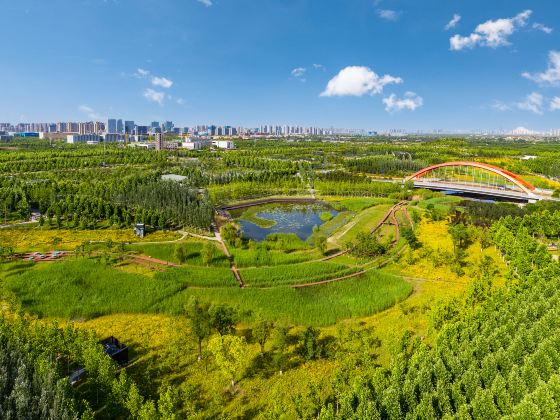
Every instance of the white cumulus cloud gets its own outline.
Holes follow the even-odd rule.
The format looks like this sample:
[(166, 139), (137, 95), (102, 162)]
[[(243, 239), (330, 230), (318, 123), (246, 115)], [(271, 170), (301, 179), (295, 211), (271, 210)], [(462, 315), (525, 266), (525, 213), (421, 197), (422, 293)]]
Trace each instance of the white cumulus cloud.
[(390, 75), (378, 76), (374, 71), (367, 67), (363, 66), (348, 66), (342, 70), (328, 82), (326, 89), (320, 95), (325, 97), (342, 96), (362, 96), (366, 94), (374, 95), (381, 93), (386, 85), (393, 84), (399, 84), (404, 81), (399, 77), (395, 77)]
[(160, 92), (150, 88), (149, 88), (144, 91), (143, 96), (150, 101), (152, 101), (158, 103), (159, 105), (163, 105), (163, 102), (165, 98), (165, 94), (164, 92)]
[(549, 60), (548, 69), (541, 73), (534, 73), (534, 74), (526, 72), (522, 73), (522, 76), (537, 83), (541, 84), (545, 84), (556, 85), (560, 83), (560, 52), (556, 51), (549, 51)]
[(86, 115), (91, 119), (94, 120), (99, 120), (103, 118), (94, 110), (94, 109), (89, 106), (85, 105), (80, 105), (78, 108), (80, 112), (84, 113)]
[(138, 68), (136, 72), (134, 74), (135, 77), (142, 78), (146, 78), (150, 73), (149, 71), (141, 68)]
[(551, 100), (550, 105), (550, 109), (551, 111), (555, 111), (560, 110), (560, 97), (555, 97)]
[(164, 77), (160, 77), (154, 76), (151, 80), (152, 85), (161, 87), (165, 88), (169, 88), (173, 85), (173, 81), (170, 80)]
[(404, 110), (409, 110), (413, 111), (422, 106), (423, 104), (423, 98), (419, 96), (413, 92), (406, 92), (403, 98), (398, 98), (394, 93), (382, 100), (385, 105), (385, 110), (388, 112), (396, 112)]
[(533, 29), (539, 30), (547, 34), (551, 34), (553, 32), (553, 28), (552, 28), (540, 23), (534, 23), (532, 26)]
[(457, 14), (454, 14), (451, 20), (446, 24), (445, 29), (445, 30), (449, 30), (455, 28), (460, 21), (461, 19), (461, 15)]
[(532, 92), (526, 97), (525, 101), (517, 103), (517, 107), (522, 110), (529, 111), (541, 115), (543, 114), (543, 109), (544, 99), (543, 95), (536, 92)]
[(391, 21), (395, 21), (398, 20), (400, 13), (394, 10), (386, 9), (379, 9), (376, 11), (378, 16), (383, 19)]
[(474, 32), (467, 36), (455, 35), (450, 38), (450, 49), (456, 51), (466, 48), (472, 48), (478, 45), (493, 48), (504, 46), (510, 44), (508, 38), (515, 32), (526, 25), (528, 20), (532, 14), (532, 10), (526, 10), (511, 18), (505, 18), (494, 20), (489, 20), (477, 26)]
[(503, 111), (502, 112), (511, 110), (511, 106), (508, 104), (498, 100), (497, 100), (491, 105), (492, 109), (499, 111)]
[(213, 1), (211, 0), (196, 0), (201, 3), (207, 7), (209, 7), (213, 5)]
[(303, 82), (307, 81), (306, 80), (305, 77), (307, 70), (305, 67), (296, 67), (298, 68), (294, 68), (291, 72), (292, 77)]

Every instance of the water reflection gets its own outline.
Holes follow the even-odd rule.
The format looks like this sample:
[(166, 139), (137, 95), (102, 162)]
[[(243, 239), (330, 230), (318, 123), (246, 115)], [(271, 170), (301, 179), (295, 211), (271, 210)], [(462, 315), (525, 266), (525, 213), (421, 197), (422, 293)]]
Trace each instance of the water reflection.
[(264, 228), (241, 218), (238, 220), (245, 238), (257, 241), (263, 241), (269, 234), (276, 233), (293, 233), (303, 240), (307, 240), (313, 232), (314, 225), (320, 226), (324, 223), (320, 217), (321, 213), (326, 212), (330, 213), (334, 217), (338, 212), (324, 204), (311, 204), (307, 205), (295, 204), (280, 204), (273, 207), (268, 206), (261, 212), (256, 213), (256, 217), (276, 221), (275, 225), (269, 228)]

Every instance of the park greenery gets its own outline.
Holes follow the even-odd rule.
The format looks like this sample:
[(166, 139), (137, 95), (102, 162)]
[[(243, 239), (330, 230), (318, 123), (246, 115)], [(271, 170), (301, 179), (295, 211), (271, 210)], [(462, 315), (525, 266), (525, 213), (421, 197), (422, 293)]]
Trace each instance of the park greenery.
[[(503, 167), (557, 196), (560, 155), (557, 143), (502, 139), (412, 138), (404, 139), (367, 138), (236, 141), (237, 150), (141, 150), (120, 145), (71, 145), (19, 139), (0, 156), (0, 418), (67, 419), (297, 418), (302, 419), (557, 418), (560, 411), (559, 277), (560, 205), (553, 200), (529, 204), (481, 201), (414, 188), (413, 183), (393, 182), (427, 166), (448, 161), (474, 160)], [(310, 206), (318, 213), (308, 236), (298, 235), (297, 226), (255, 241), (244, 234), (242, 220), (266, 230), (278, 226), (268, 215), (279, 205), (265, 200), (280, 198), (300, 202), (285, 205), (285, 212)], [(105, 354), (99, 340), (113, 335), (130, 346), (130, 363), (122, 367)], [(69, 374), (83, 368), (88, 376), (72, 386)], [(135, 235), (134, 224), (144, 224), (145, 237)], [(167, 180), (166, 174), (182, 175), (181, 180)]]

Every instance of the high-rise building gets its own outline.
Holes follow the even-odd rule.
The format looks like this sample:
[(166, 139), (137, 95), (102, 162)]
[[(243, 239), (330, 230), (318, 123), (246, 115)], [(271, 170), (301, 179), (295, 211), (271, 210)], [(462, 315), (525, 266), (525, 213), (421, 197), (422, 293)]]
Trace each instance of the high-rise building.
[(78, 133), (79, 131), (79, 124), (76, 122), (67, 122), (66, 125), (66, 132), (73, 133)]
[(124, 123), (124, 127), (125, 133), (132, 134), (134, 131), (135, 125), (134, 121), (125, 121)]
[(108, 119), (106, 127), (106, 132), (109, 133), (117, 133), (117, 120), (115, 119)]
[(162, 150), (165, 148), (164, 141), (164, 136), (162, 133), (158, 133), (156, 134), (155, 135), (155, 146), (156, 150)]
[(147, 126), (135, 126), (134, 130), (134, 134), (137, 135), (147, 135), (149, 131), (149, 127)]
[(95, 134), (99, 134), (105, 131), (105, 124), (101, 122), (96, 121), (95, 123), (94, 121), (94, 127), (93, 131)]
[(124, 128), (122, 119), (118, 119), (117, 122), (116, 133), (122, 134), (123, 132), (124, 134)]
[(78, 133), (81, 134), (90, 134), (94, 133), (94, 123), (92, 122), (82, 122), (78, 123)]
[(157, 121), (152, 121), (150, 127), (153, 128), (158, 128), (160, 127), (160, 123)]
[(171, 132), (173, 128), (173, 122), (171, 121), (166, 121), (164, 124), (164, 131), (167, 132)]

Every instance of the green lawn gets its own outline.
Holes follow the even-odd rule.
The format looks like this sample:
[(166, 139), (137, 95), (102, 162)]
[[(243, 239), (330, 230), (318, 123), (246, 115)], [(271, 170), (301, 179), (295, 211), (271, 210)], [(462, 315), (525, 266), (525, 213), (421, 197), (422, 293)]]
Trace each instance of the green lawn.
[(105, 314), (124, 312), (151, 312), (157, 303), (169, 298), (187, 286), (184, 282), (167, 278), (161, 280), (139, 274), (126, 273), (103, 264), (94, 259), (80, 259), (54, 263), (40, 263), (22, 273), (15, 268), (6, 267), (2, 272), (3, 286), (15, 294), (25, 309), (42, 317), (53, 316), (70, 319), (81, 318), (92, 318)]
[(340, 210), (344, 209), (355, 212), (359, 212), (373, 206), (384, 204), (396, 204), (397, 200), (392, 199), (388, 198), (366, 197), (340, 198), (332, 197), (328, 197), (324, 199), (324, 200), (330, 203), (335, 209)]
[[(201, 251), (204, 245), (204, 241), (189, 240), (174, 243), (154, 244), (141, 244), (127, 245), (126, 249), (132, 252), (158, 259), (175, 263), (179, 263), (175, 252), (178, 247), (182, 247), (186, 258), (184, 264), (197, 266), (204, 265), (201, 255)], [(212, 262), (211, 266), (228, 267), (229, 263), (220, 247), (213, 243), (212, 244), (215, 248), (215, 256)]]
[(297, 325), (307, 325), (324, 326), (333, 324), (343, 319), (370, 315), (388, 308), (408, 297), (412, 291), (412, 287), (406, 282), (398, 277), (385, 275), (378, 272), (371, 272), (357, 278), (325, 285), (299, 289), (288, 287), (281, 287), (270, 289), (220, 289), (198, 290), (192, 289), (186, 290), (176, 295), (173, 300), (178, 299), (183, 302), (187, 300), (189, 295), (195, 295), (205, 300), (224, 303), (238, 307), (245, 315), (244, 321), (252, 321), (259, 315), (274, 321), (284, 320)]
[[(124, 272), (91, 259), (78, 259), (50, 264), (38, 264), (33, 266), (28, 263), (5, 264), (0, 273), (0, 278), (4, 287), (15, 294), (26, 310), (42, 317), (57, 317), (67, 319), (89, 319), (108, 314), (125, 313), (153, 313), (182, 314), (190, 296), (195, 295), (211, 303), (223, 303), (237, 307), (241, 312), (242, 321), (252, 321), (258, 313), (272, 320), (283, 320), (300, 325), (330, 325), (344, 318), (366, 316), (385, 309), (406, 298), (411, 292), (411, 286), (400, 278), (373, 271), (357, 278), (325, 285), (296, 289), (286, 286), (269, 289), (247, 288), (241, 289), (236, 286), (235, 281), (224, 269), (216, 269), (211, 275), (201, 268), (197, 273), (183, 268), (157, 273), (152, 277)], [(209, 286), (211, 282), (216, 287), (204, 288), (188, 287), (189, 282)]]
[(249, 267), (274, 266), (278, 265), (295, 264), (316, 259), (320, 259), (322, 257), (319, 251), (313, 249), (290, 252), (272, 250), (268, 250), (263, 247), (259, 247), (256, 249), (233, 249), (232, 252), (236, 266), (240, 268)]
[(249, 268), (240, 270), (243, 279), (246, 284), (250, 286), (269, 287), (284, 285), (311, 283), (324, 280), (331, 279), (360, 271), (358, 267), (353, 267), (328, 261), (321, 262), (310, 262), (283, 266), (269, 267)]
[[(343, 244), (347, 242), (355, 240), (357, 236), (360, 232), (365, 232), (369, 233), (380, 221), (392, 206), (389, 204), (383, 204), (368, 208), (357, 215), (350, 223), (353, 224), (351, 228), (342, 235), (336, 239), (338, 244)], [(346, 227), (342, 227), (340, 231), (344, 231)]]
[(446, 196), (440, 196), (431, 198), (418, 202), (417, 206), (426, 210), (431, 203), (436, 209), (440, 209), (446, 212), (448, 212), (452, 204), (458, 203), (464, 200), (464, 198), (457, 196), (453, 196), (450, 195)]

